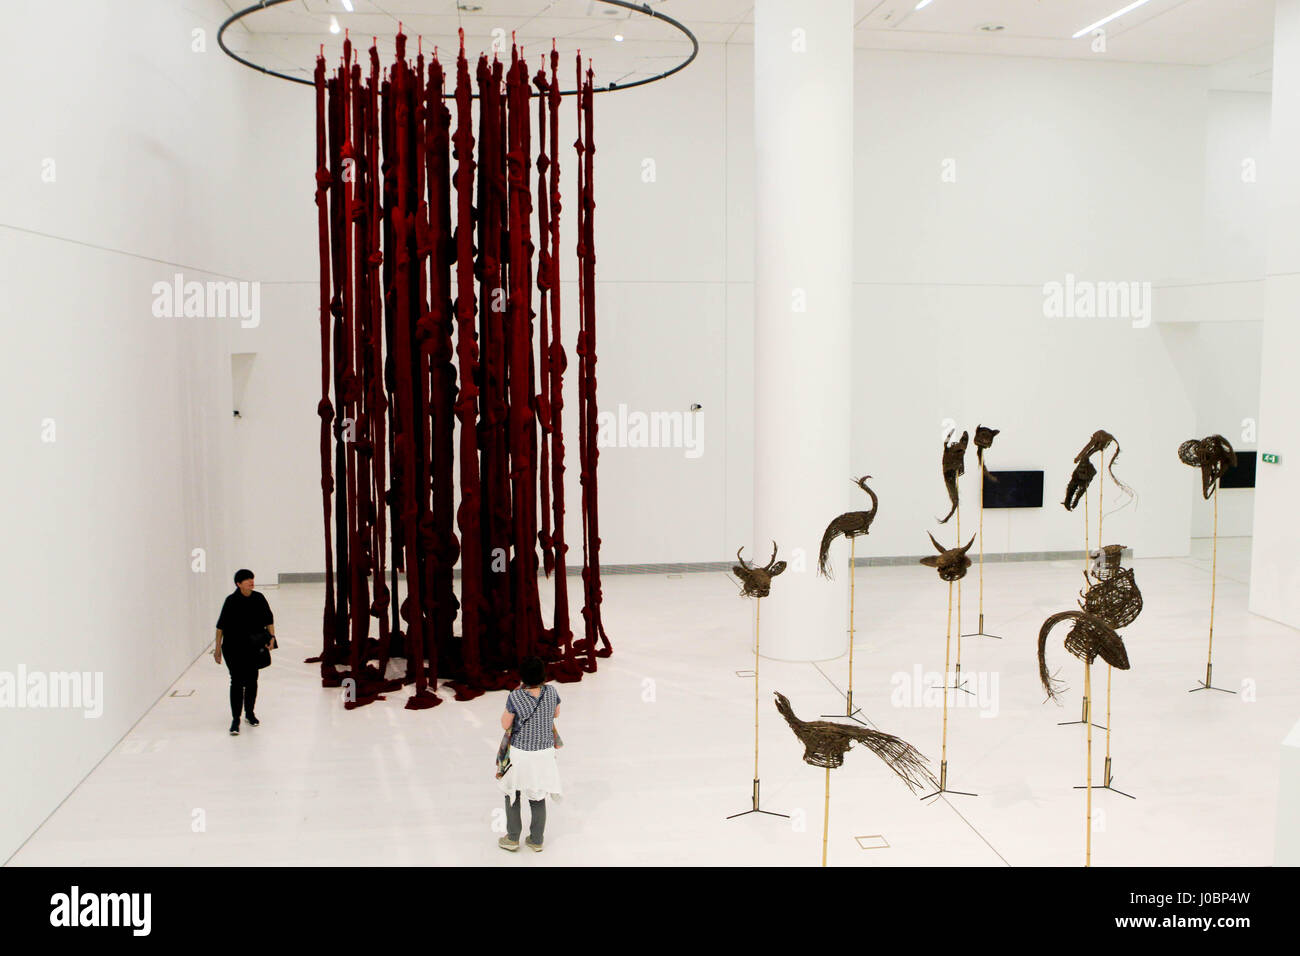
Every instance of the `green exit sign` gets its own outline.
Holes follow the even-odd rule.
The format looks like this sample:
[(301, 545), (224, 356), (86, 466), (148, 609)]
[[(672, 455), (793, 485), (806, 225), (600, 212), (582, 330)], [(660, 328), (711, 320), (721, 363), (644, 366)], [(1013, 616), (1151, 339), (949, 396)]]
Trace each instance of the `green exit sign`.
[(1279, 454), (1265, 453), (1261, 455), (1263, 463), (1274, 464), (1280, 464), (1280, 458)]

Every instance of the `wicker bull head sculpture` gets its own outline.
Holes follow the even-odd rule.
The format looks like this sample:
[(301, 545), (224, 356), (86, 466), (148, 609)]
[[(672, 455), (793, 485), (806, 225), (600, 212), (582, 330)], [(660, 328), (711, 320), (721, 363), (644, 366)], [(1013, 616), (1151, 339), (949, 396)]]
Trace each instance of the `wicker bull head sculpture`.
[(768, 563), (762, 567), (751, 565), (742, 558), (743, 547), (737, 551), (738, 564), (733, 566), (732, 570), (741, 583), (741, 595), (745, 597), (763, 598), (770, 594), (771, 580), (786, 570), (786, 561), (776, 561), (777, 545), (773, 541), (773, 551)]
[(1099, 656), (1107, 663), (1118, 669), (1125, 670), (1131, 668), (1122, 638), (1104, 619), (1084, 611), (1062, 611), (1047, 618), (1040, 630), (1038, 645), (1038, 656), (1040, 679), (1048, 698), (1055, 699), (1065, 688), (1063, 683), (1050, 675), (1046, 661), (1046, 644), (1050, 631), (1060, 622), (1070, 620), (1074, 622), (1066, 637), (1064, 644), (1066, 651), (1090, 665)]
[(803, 760), (813, 766), (832, 769), (842, 766), (845, 754), (855, 742), (865, 746), (879, 757), (914, 792), (918, 786), (938, 787), (938, 783), (929, 767), (927, 759), (911, 745), (897, 737), (865, 727), (825, 721), (803, 721), (796, 717), (788, 699), (779, 692), (774, 692), (776, 707), (805, 749)]
[(1222, 435), (1212, 435), (1202, 439), (1183, 442), (1178, 449), (1178, 457), (1184, 464), (1201, 468), (1203, 497), (1207, 500), (1213, 496), (1223, 475), (1229, 470), (1237, 466), (1237, 458), (1232, 445)]
[(942, 474), (951, 504), (949, 514), (938, 520), (940, 524), (946, 523), (958, 509), (959, 501), (957, 479), (964, 474), (964, 457), (969, 441), (969, 433), (964, 431), (959, 441), (949, 443), (945, 440), (941, 462)]
[(964, 577), (968, 568), (973, 564), (967, 553), (974, 542), (974, 534), (966, 546), (946, 550), (930, 533), (929, 537), (939, 554), (921, 558), (919, 563), (937, 569), (941, 580), (952, 582)]

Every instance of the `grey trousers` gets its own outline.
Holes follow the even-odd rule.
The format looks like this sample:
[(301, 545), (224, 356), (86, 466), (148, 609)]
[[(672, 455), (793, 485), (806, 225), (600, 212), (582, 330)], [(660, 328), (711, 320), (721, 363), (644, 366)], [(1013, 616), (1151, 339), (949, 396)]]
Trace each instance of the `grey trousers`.
[[(530, 816), (529, 839), (534, 845), (542, 845), (546, 818), (546, 801), (542, 800), (528, 801), (530, 806)], [(518, 841), (522, 828), (520, 791), (515, 791), (513, 802), (509, 796), (504, 798), (507, 817), (507, 835), (511, 841)]]

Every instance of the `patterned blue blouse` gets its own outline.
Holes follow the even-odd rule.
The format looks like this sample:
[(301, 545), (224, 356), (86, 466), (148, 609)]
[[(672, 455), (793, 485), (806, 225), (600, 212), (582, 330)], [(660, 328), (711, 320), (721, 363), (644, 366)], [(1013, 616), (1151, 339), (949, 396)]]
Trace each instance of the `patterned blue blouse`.
[(552, 722), (561, 699), (553, 686), (543, 685), (540, 697), (534, 698), (525, 688), (521, 687), (511, 692), (507, 699), (506, 710), (515, 715), (512, 727), (511, 746), (519, 750), (536, 751), (554, 747), (554, 731)]

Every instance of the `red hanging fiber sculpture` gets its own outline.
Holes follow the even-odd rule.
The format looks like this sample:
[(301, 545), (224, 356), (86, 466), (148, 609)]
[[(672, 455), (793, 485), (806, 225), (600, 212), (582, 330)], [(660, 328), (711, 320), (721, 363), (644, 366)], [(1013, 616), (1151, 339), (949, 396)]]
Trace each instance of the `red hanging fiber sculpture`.
[[(316, 64), (316, 191), (320, 268), (321, 396), (318, 405), (326, 574), (320, 665), (323, 685), (349, 687), (347, 708), (367, 704), (412, 683), (407, 709), (439, 705), (438, 680), (461, 700), (515, 685), (521, 658), (541, 655), (558, 681), (576, 681), (612, 651), (601, 617), (596, 433), (593, 74), (578, 63), (578, 385), (583, 544), (583, 638), (574, 641), (569, 618), (564, 533), (563, 350), (559, 293), (560, 201), (558, 52), (532, 79), (516, 47), (508, 65), (479, 56), (476, 96), (462, 37), (454, 77), (455, 118), (445, 104), (447, 79), (438, 57), (406, 59), (406, 37), (398, 33), (396, 59), (383, 79), (373, 45), (365, 78), (346, 39), (342, 66), (330, 77), (322, 55)], [(532, 85), (537, 86), (537, 243), (532, 234)], [(555, 601), (551, 626), (543, 620), (538, 569), (553, 582)], [(392, 657), (405, 658), (405, 673), (389, 676)], [(461, 572), (459, 597), (452, 572), (458, 561)]]

